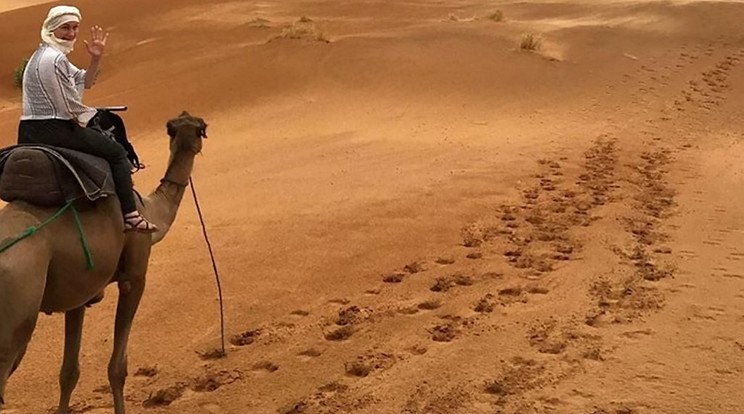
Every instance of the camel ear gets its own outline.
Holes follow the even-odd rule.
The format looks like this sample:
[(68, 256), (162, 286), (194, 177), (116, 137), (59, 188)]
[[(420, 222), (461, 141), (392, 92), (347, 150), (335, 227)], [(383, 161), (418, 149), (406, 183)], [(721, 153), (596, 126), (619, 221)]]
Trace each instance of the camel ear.
[(175, 138), (176, 133), (176, 129), (173, 121), (168, 121), (166, 126), (167, 130), (167, 133), (171, 138)]
[(198, 136), (205, 139), (208, 138), (206, 131), (208, 125), (202, 121), (201, 122), (201, 126), (198, 130)]

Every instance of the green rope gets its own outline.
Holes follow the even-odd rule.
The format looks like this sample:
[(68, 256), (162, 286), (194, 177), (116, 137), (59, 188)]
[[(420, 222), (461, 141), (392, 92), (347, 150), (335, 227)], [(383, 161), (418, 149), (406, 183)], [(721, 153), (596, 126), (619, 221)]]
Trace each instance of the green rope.
[(54, 214), (38, 225), (29, 227), (16, 237), (0, 245), (0, 253), (2, 253), (19, 242), (35, 233), (57, 219), (69, 209), (73, 211), (74, 216), (86, 259), (86, 266), (87, 270), (91, 270), (94, 265), (88, 243), (83, 230), (78, 211), (74, 206), (72, 200), (62, 207)]
[(94, 264), (91, 252), (90, 251), (88, 242), (84, 232), (80, 218), (79, 213), (73, 204), (71, 207), (77, 228), (83, 248), (86, 261), (86, 269), (91, 271), (94, 267)]

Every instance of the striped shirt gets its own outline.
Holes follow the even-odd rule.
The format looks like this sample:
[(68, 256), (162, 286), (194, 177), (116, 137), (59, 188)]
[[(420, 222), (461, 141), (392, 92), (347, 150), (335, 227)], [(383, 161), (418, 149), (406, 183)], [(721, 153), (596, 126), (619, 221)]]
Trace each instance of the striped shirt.
[(23, 78), (23, 106), (21, 120), (40, 120), (49, 119), (76, 120), (84, 127), (96, 113), (95, 109), (87, 106), (82, 103), (86, 71), (76, 67), (67, 59), (66, 55), (46, 43), (42, 43), (28, 61)]

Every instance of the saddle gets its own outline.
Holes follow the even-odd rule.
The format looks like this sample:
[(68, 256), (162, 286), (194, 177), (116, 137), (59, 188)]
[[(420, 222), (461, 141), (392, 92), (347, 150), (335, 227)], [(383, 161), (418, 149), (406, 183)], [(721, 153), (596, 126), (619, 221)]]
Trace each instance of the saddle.
[(36, 205), (47, 207), (61, 206), (74, 200), (85, 199), (91, 202), (116, 194), (109, 164), (106, 160), (86, 153), (53, 146), (33, 144), (24, 144), (0, 149), (0, 199), (6, 202), (23, 201)]

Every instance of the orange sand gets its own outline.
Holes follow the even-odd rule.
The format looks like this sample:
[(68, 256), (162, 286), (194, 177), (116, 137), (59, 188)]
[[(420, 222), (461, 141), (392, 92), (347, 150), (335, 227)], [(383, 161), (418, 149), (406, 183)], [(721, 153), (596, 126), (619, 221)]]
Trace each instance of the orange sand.
[[(96, 23), (111, 30), (110, 44), (98, 84), (85, 95), (91, 105), (126, 104), (130, 136), (148, 167), (134, 177), (143, 192), (156, 185), (168, 160), (165, 122), (185, 109), (209, 122), (209, 135), (193, 176), (223, 279), (228, 340), (241, 336), (248, 345), (230, 345), (227, 359), (203, 360), (199, 355), (220, 345), (215, 283), (191, 197), (187, 196), (170, 234), (153, 250), (147, 290), (130, 338), (128, 395), (129, 413), (556, 413), (744, 413), (744, 218), (742, 115), (744, 104), (744, 5), (737, 2), (566, 1), (556, 2), (312, 1), (80, 0), (84, 30)], [(7, 391), (9, 413), (43, 413), (55, 406), (63, 329), (63, 315), (41, 317), (28, 353)], [(0, 5), (3, 58), (0, 64), (0, 146), (14, 143), (21, 96), (10, 80), (13, 68), (33, 51), (48, 4), (16, 9), (25, 2), (16, 0)], [(111, 286), (104, 301), (88, 312), (82, 355), (82, 377), (73, 398), (80, 413), (112, 413), (106, 377), (117, 291)], [(310, 18), (302, 39), (281, 38), (281, 32), (304, 15)], [(543, 40), (537, 52), (519, 51), (519, 40), (529, 32)], [(173, 394), (170, 404), (143, 409), (143, 403), (163, 389)], [(87, 63), (82, 43), (70, 58), (81, 66)], [(154, 368), (154, 376), (134, 375), (140, 368)], [(502, 23), (487, 18), (498, 9), (504, 14)]]

